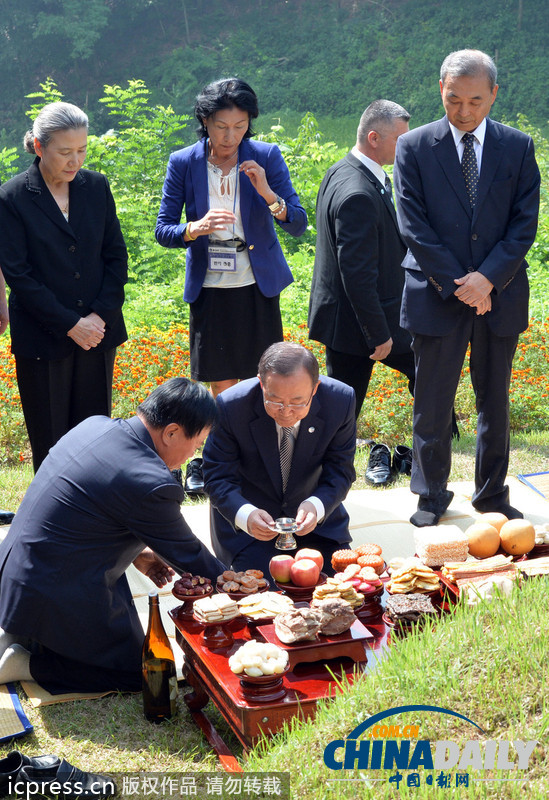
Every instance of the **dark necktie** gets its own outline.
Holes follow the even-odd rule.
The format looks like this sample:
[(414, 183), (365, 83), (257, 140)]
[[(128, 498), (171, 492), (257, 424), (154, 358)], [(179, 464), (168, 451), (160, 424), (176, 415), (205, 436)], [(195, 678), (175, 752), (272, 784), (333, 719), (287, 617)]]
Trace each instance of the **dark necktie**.
[(292, 461), (294, 440), (291, 427), (282, 427), (281, 430), (280, 455), (280, 464), (283, 489), (285, 492), (287, 485)]
[(393, 203), (392, 186), (390, 178), (386, 174), (385, 179), (385, 191), (388, 195), (391, 202)]
[(465, 133), (462, 139), (464, 145), (464, 149), (461, 164), (463, 174), (470, 202), (471, 208), (475, 207), (477, 197), (478, 181), (478, 166), (474, 148), (474, 144), (475, 138), (473, 134), (469, 133)]

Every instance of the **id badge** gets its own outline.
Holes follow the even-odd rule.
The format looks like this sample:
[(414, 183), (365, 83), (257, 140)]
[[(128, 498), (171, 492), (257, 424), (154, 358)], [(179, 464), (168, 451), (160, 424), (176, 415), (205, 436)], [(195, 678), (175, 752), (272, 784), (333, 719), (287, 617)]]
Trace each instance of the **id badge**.
[(209, 244), (208, 249), (208, 269), (212, 271), (227, 272), (236, 272), (236, 248), (221, 247)]

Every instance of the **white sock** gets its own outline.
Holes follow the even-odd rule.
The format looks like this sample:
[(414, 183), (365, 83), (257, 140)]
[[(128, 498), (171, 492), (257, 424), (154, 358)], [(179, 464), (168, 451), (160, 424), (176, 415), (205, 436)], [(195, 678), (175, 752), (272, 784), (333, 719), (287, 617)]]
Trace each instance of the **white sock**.
[(6, 649), (16, 642), (18, 641), (18, 637), (12, 634), (6, 632), (0, 628), (0, 658), (2, 657)]
[(27, 680), (32, 680), (29, 666), (30, 664), (30, 652), (18, 644), (13, 644), (6, 649), (3, 655), (0, 659), (0, 684), (16, 681)]

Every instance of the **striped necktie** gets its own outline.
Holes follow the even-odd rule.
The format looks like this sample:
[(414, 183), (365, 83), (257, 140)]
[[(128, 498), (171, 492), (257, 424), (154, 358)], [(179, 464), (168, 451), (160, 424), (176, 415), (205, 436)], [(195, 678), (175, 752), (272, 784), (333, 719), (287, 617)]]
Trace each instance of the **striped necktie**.
[(478, 166), (474, 148), (475, 135), (466, 132), (462, 138), (464, 148), (461, 165), (470, 202), (471, 208), (474, 209), (477, 200), (478, 180)]
[(294, 440), (291, 427), (282, 427), (281, 430), (280, 455), (280, 464), (283, 489), (285, 493), (286, 490), (292, 461)]

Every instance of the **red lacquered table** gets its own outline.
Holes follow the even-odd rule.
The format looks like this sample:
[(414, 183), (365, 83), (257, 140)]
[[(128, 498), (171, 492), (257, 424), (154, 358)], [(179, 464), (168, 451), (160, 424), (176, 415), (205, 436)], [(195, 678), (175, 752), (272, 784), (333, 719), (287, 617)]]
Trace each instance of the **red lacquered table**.
[[(193, 691), (185, 695), (185, 701), (194, 719), (217, 754), (223, 767), (228, 771), (241, 771), (241, 767), (205, 713), (204, 708), (211, 699), (245, 749), (252, 747), (262, 735), (272, 735), (282, 728), (284, 723), (295, 717), (306, 719), (314, 716), (318, 700), (335, 696), (362, 674), (371, 672), (385, 655), (389, 645), (388, 638), (390, 632), (381, 619), (381, 615), (362, 620), (370, 638), (365, 637), (361, 623), (355, 623), (346, 641), (341, 640), (340, 648), (330, 646), (324, 651), (331, 656), (329, 660), (307, 661), (294, 664), (282, 678), (286, 695), (277, 701), (265, 702), (258, 698), (257, 703), (243, 695), (239, 676), (230, 671), (227, 660), (242, 644), (253, 638), (265, 641), (259, 630), (250, 630), (243, 618), (237, 618), (228, 624), (235, 640), (231, 646), (213, 650), (203, 646), (202, 625), (187, 617), (179, 617), (176, 607), (171, 613), (176, 629), (176, 639), (185, 654), (183, 674)], [(350, 658), (345, 652), (353, 653)], [(322, 657), (322, 649), (317, 654)]]

